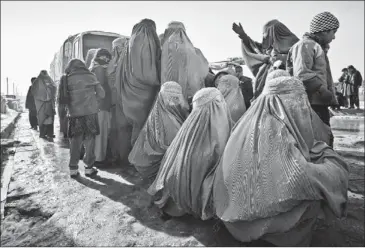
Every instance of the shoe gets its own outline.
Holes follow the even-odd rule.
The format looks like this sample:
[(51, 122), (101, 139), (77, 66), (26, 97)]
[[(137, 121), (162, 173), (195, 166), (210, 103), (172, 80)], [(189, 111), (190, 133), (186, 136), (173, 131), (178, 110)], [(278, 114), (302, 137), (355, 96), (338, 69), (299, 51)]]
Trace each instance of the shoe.
[(98, 172), (99, 171), (94, 168), (85, 168), (85, 176), (90, 177), (95, 176)]
[(39, 138), (46, 139), (48, 138), (44, 135), (40, 135)]
[(70, 176), (71, 178), (75, 178), (79, 176), (80, 175), (78, 170), (76, 169), (71, 169), (70, 172)]

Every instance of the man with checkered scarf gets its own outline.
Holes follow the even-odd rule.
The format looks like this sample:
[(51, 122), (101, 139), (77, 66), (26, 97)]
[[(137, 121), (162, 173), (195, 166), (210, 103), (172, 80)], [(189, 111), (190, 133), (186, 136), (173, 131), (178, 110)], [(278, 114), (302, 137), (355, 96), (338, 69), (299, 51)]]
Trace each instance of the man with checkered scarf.
[[(324, 123), (330, 126), (330, 113), (328, 107), (338, 105), (334, 87), (332, 75), (328, 58), (326, 53), (323, 48), (329, 45), (335, 38), (335, 34), (339, 27), (339, 21), (334, 15), (328, 12), (322, 12), (314, 17), (310, 25), (310, 32), (305, 34), (302, 40), (293, 45), (289, 52), (287, 60), (287, 69), (290, 74), (300, 79), (303, 83), (306, 89), (310, 103), (313, 109), (318, 115)], [(329, 145), (333, 147), (333, 134)]]

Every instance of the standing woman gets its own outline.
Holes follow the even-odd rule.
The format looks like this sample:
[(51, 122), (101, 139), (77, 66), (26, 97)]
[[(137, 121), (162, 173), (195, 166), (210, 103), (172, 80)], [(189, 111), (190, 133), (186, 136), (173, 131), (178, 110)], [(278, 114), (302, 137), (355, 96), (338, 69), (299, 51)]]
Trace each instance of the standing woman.
[(127, 158), (130, 150), (131, 149), (130, 136), (131, 135), (130, 126), (124, 114), (123, 110), (121, 93), (120, 69), (126, 55), (129, 39), (130, 38), (124, 37), (122, 38), (118, 38), (113, 41), (112, 59), (109, 64), (108, 71), (108, 81), (111, 87), (112, 93), (112, 110), (110, 138), (109, 141), (112, 159), (112, 163), (116, 164), (118, 162), (122, 163), (127, 162)]
[(255, 77), (254, 84), (254, 99), (260, 95), (264, 87), (267, 75), (274, 65), (274, 63), (278, 64), (278, 62), (285, 66), (287, 55), (291, 47), (299, 40), (296, 35), (291, 32), (284, 24), (277, 20), (272, 20), (264, 25), (263, 32), (263, 38), (262, 43), (255, 42), (246, 34), (241, 25), (233, 24), (233, 31), (239, 35), (242, 45), (242, 52), (244, 61)]
[(98, 81), (102, 86), (105, 93), (105, 97), (99, 100), (99, 105), (98, 120), (99, 124), (100, 132), (96, 137), (95, 145), (95, 149), (96, 163), (100, 165), (105, 165), (106, 161), (107, 149), (108, 140), (110, 132), (111, 117), (112, 95), (111, 88), (108, 82), (107, 72), (108, 64), (111, 59), (111, 55), (108, 50), (100, 48), (96, 52), (91, 64), (90, 69), (91, 72), (94, 73)]
[(186, 32), (184, 24), (180, 22), (174, 21), (170, 23), (165, 31), (162, 41), (161, 72), (161, 82), (164, 83), (168, 81), (173, 81), (178, 83), (181, 85), (185, 99), (190, 103), (192, 98), (197, 91), (205, 87), (205, 80), (209, 72), (209, 64), (208, 62), (200, 50), (194, 47)]
[(121, 95), (124, 113), (128, 121), (132, 126), (132, 130), (131, 145), (133, 146), (140, 132), (143, 127), (155, 100), (157, 94), (160, 88), (160, 66), (161, 48), (159, 39), (156, 30), (156, 25), (154, 21), (149, 19), (144, 19), (133, 27), (132, 33), (127, 51), (127, 54), (123, 63), (121, 75)]
[(56, 113), (55, 110), (55, 104), (57, 87), (53, 81), (48, 74), (47, 70), (42, 70), (37, 78), (34, 82), (32, 86), (32, 94), (33, 94), (37, 111), (37, 116), (40, 132), (40, 138), (46, 139), (53, 142), (54, 134), (54, 117)]
[(26, 106), (25, 106), (29, 111), (29, 121), (32, 129), (37, 130), (38, 123), (37, 116), (37, 111), (35, 103), (34, 97), (32, 94), (32, 86), (34, 82), (37, 79), (34, 77), (30, 79), (32, 84), (29, 88), (26, 98)]
[(71, 178), (79, 175), (78, 168), (78, 162), (80, 158), (80, 152), (83, 144), (85, 147), (85, 155), (83, 160), (85, 164), (85, 175), (90, 176), (95, 175), (98, 171), (94, 168), (95, 158), (94, 150), (95, 142), (95, 137), (99, 134), (98, 111), (98, 99), (105, 97), (105, 93), (102, 87), (94, 75), (89, 71), (82, 60), (74, 59), (70, 61), (65, 70), (66, 74), (61, 77), (61, 82), (59, 88), (59, 102), (66, 105), (69, 113), (68, 137), (70, 138), (70, 159), (69, 166)]

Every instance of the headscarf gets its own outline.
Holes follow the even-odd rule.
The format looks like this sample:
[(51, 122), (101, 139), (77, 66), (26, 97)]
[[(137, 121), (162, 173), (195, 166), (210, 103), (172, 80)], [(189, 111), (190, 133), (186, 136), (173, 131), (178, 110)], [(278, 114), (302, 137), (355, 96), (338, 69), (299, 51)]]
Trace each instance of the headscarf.
[(143, 177), (147, 178), (154, 177), (157, 173), (162, 159), (167, 149), (170, 145), (189, 113), (189, 106), (182, 94), (181, 86), (175, 82), (165, 82), (162, 86), (155, 103), (150, 113), (145, 125), (138, 138), (129, 156), (129, 162), (134, 165)]
[(245, 243), (269, 233), (285, 232), (294, 227), (307, 208), (297, 209), (297, 206), (305, 206), (309, 202), (315, 202), (322, 201), (338, 217), (344, 216), (346, 210), (348, 178), (348, 166), (341, 157), (313, 133), (316, 126), (311, 115), (311, 107), (303, 83), (295, 78), (286, 76), (275, 78), (266, 83), (264, 90), (255, 103), (239, 121), (232, 132), (224, 152), (220, 163), (215, 172), (213, 193), (214, 205), (217, 216), (232, 230), (239, 227), (239, 239)]
[(205, 88), (200, 90), (194, 95), (193, 102), (193, 110), (180, 129), (175, 138), (167, 150), (163, 159), (157, 176), (154, 182), (148, 190), (149, 194), (154, 195), (160, 191), (163, 191), (162, 201), (158, 202), (163, 208), (170, 196), (176, 206), (183, 211), (203, 219), (209, 219), (213, 215), (205, 211), (210, 189), (209, 186), (205, 189), (204, 182), (206, 176), (219, 160), (229, 136), (231, 128), (230, 114), (222, 94), (215, 88)]
[(310, 33), (313, 34), (326, 31), (334, 30), (339, 28), (340, 24), (339, 25), (339, 20), (332, 14), (329, 12), (324, 12), (317, 14), (312, 20), (310, 24)]
[(161, 72), (161, 82), (174, 81), (180, 84), (183, 90), (184, 97), (189, 101), (197, 91), (205, 86), (204, 82), (209, 70), (209, 64), (208, 62), (200, 50), (194, 47), (186, 32), (185, 27), (181, 22), (174, 21), (170, 23), (165, 31), (162, 41)]
[(121, 87), (121, 95), (123, 107), (123, 110), (128, 121), (133, 127), (131, 144), (133, 146), (145, 122), (152, 107), (157, 94), (160, 88), (160, 63), (161, 49), (160, 42), (157, 35), (155, 22), (149, 19), (144, 19), (134, 26), (129, 43), (127, 54), (123, 60), (121, 68), (120, 75), (117, 80)]
[(86, 56), (85, 61), (86, 68), (90, 68), (91, 64), (92, 61), (94, 57), (97, 50), (98, 49), (89, 49)]
[(89, 68), (91, 72), (95, 67), (99, 66), (103, 66), (101, 67), (107, 68), (109, 63), (110, 62), (108, 62), (100, 58), (104, 56), (106, 56), (110, 61), (112, 57), (110, 53), (107, 49), (102, 48), (98, 48), (100, 49), (97, 49), (91, 62), (91, 64)]
[(267, 36), (263, 38), (262, 44), (262, 48), (266, 50), (271, 48), (275, 49), (278, 53), (283, 54), (287, 54), (289, 51), (292, 45), (293, 45), (299, 41), (298, 37), (289, 30), (284, 24), (277, 20), (272, 20), (270, 21), (264, 25), (263, 32), (265, 34), (267, 34)]
[(245, 101), (241, 90), (239, 86), (239, 80), (236, 76), (230, 75), (226, 75), (221, 77), (221, 78), (217, 80), (218, 88), (224, 97), (228, 107), (233, 123), (236, 123), (246, 111)]

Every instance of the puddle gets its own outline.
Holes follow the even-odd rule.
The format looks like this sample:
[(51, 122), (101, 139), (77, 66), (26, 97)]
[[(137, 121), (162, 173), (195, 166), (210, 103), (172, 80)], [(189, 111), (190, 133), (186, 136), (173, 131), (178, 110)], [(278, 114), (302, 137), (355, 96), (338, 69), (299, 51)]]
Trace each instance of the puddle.
[(359, 194), (351, 192), (352, 191), (348, 191), (348, 198), (360, 199), (360, 200), (364, 199), (364, 195)]

